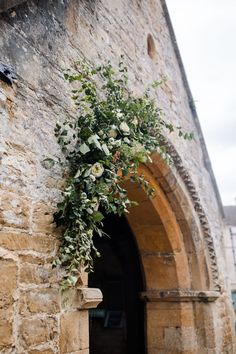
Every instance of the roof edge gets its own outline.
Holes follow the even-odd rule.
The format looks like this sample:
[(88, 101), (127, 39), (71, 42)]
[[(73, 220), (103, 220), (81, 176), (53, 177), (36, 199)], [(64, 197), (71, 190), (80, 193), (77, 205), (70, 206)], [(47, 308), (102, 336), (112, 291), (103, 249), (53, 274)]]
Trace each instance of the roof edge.
[(224, 219), (225, 217), (223, 206), (221, 198), (214, 173), (212, 167), (208, 152), (204, 138), (197, 112), (193, 97), (191, 92), (186, 73), (183, 63), (178, 45), (173, 27), (166, 2), (165, 0), (160, 0), (166, 21), (172, 43), (175, 53), (179, 66), (184, 86), (187, 93), (189, 105), (192, 113), (194, 122), (199, 135), (200, 142), (202, 147), (205, 166), (210, 175), (210, 176), (215, 194), (219, 208), (221, 214)]

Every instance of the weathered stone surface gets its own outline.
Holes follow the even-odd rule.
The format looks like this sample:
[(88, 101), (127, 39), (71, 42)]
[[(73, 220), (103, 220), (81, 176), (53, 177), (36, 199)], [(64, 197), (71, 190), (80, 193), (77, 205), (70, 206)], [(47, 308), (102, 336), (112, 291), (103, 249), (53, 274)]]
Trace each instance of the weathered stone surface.
[(1, 309), (5, 308), (6, 310), (9, 306), (13, 306), (14, 300), (14, 295), (16, 290), (17, 284), (17, 266), (15, 262), (11, 260), (5, 259), (0, 259), (0, 270), (1, 268), (0, 277), (0, 309)]
[(48, 349), (46, 350), (33, 350), (29, 351), (29, 354), (51, 354), (55, 353), (52, 349)]
[(12, 322), (6, 319), (7, 320), (0, 320), (0, 351), (5, 347), (7, 347), (13, 343), (13, 336), (12, 338), (13, 331)]
[[(88, 326), (87, 319), (88, 321), (88, 313), (85, 311), (80, 312), (75, 310), (74, 312), (70, 312), (62, 314), (61, 319), (61, 325), (60, 348), (62, 354), (66, 353), (78, 351), (82, 349), (85, 349), (89, 347)], [(73, 322), (73, 326), (71, 325)]]
[(19, 337), (21, 341), (23, 346), (26, 347), (33, 345), (37, 345), (43, 343), (48, 342), (54, 339), (55, 334), (56, 336), (57, 328), (57, 323), (56, 319), (50, 317), (46, 317), (42, 319), (29, 319), (31, 318), (26, 319), (22, 319), (22, 322), (19, 328)]
[(24, 198), (17, 195), (18, 194), (0, 192), (0, 224), (5, 226), (18, 228), (23, 229), (29, 229), (29, 204), (30, 202), (28, 198)]
[(58, 270), (56, 269), (52, 269), (52, 267), (50, 264), (44, 265), (30, 264), (26, 263), (21, 266), (19, 279), (20, 283), (31, 284), (44, 284), (49, 283), (51, 284), (57, 282), (59, 278), (58, 277)]
[[(163, 109), (169, 121), (195, 133), (192, 143), (179, 139), (171, 133), (170, 140), (179, 155), (174, 166), (169, 167), (155, 154), (153, 164), (148, 166), (154, 183), (159, 182), (161, 188), (157, 189), (156, 211), (140, 188), (129, 186), (131, 196), (139, 198), (140, 204), (137, 214), (130, 215), (130, 224), (136, 238), (147, 290), (169, 289), (192, 290), (212, 290), (212, 274), (218, 272), (208, 266), (217, 260), (222, 284), (224, 273), (223, 257), (220, 240), (222, 235), (222, 223), (210, 169), (206, 167), (208, 159), (188, 88), (168, 22), (163, 0), (149, 1), (62, 1), (54, 2), (32, 0), (0, 16), (1, 61), (15, 66), (19, 81), (10, 88), (0, 80), (0, 114), (1, 118), (0, 141), (0, 245), (2, 254), (13, 260), (4, 259), (0, 276), (0, 351), (7, 354), (44, 354), (59, 353), (88, 354), (88, 319), (86, 310), (60, 314), (61, 320), (60, 326), (56, 319), (60, 305), (56, 290), (48, 287), (58, 281), (57, 271), (50, 268), (50, 263), (56, 252), (58, 245), (57, 239), (51, 236), (57, 233), (52, 222), (54, 209), (64, 185), (61, 168), (57, 166), (48, 170), (43, 163), (45, 157), (62, 156), (54, 135), (55, 123), (77, 114), (70, 99), (71, 88), (63, 79), (63, 71), (72, 66), (75, 60), (82, 57), (92, 64), (109, 58), (112, 64), (117, 65), (119, 55), (124, 53), (124, 61), (130, 73), (129, 89), (136, 94), (142, 94), (146, 86), (155, 78), (166, 77), (166, 81), (155, 95), (159, 106)], [(148, 304), (147, 339), (148, 354), (193, 353), (197, 354), (230, 353), (235, 351), (232, 346), (233, 326), (229, 321), (231, 309), (219, 305), (220, 299), (213, 304), (194, 302), (193, 309), (174, 302), (165, 306)], [(152, 58), (147, 53), (147, 33), (152, 35), (158, 55)], [(82, 275), (81, 286), (86, 286), (86, 276)], [(223, 303), (227, 302), (222, 293)], [(209, 230), (209, 238), (204, 230)], [(17, 332), (12, 335), (13, 327)]]
[(33, 211), (33, 220), (32, 218), (33, 226), (33, 231), (35, 232), (46, 233), (52, 233), (55, 229), (55, 224), (53, 224), (53, 212), (56, 210), (52, 210), (48, 205), (48, 204), (41, 202), (34, 204)]
[(42, 253), (50, 253), (56, 250), (57, 246), (57, 240), (49, 236), (37, 235), (39, 236), (32, 235), (25, 233), (20, 233), (0, 231), (0, 246), (13, 251), (21, 251), (23, 250), (34, 251)]
[(0, 5), (0, 13), (4, 11), (6, 11), (11, 8), (20, 4), (26, 1), (27, 0), (1, 0)]
[(19, 309), (20, 313), (26, 315), (30, 313), (32, 314), (36, 313), (42, 313), (55, 314), (60, 311), (60, 294), (59, 289), (46, 288), (48, 289), (41, 289), (25, 291), (21, 293), (19, 304)]

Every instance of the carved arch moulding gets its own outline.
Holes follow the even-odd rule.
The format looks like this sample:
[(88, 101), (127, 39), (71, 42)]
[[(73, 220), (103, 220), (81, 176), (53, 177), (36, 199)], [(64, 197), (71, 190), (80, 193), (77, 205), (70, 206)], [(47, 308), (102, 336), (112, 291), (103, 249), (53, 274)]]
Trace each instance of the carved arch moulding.
[(198, 217), (201, 227), (202, 232), (204, 237), (205, 244), (206, 244), (209, 257), (209, 262), (212, 278), (214, 289), (218, 291), (221, 289), (218, 270), (216, 255), (213, 238), (211, 232), (208, 220), (205, 212), (202, 206), (198, 193), (190, 175), (185, 166), (180, 156), (173, 145), (169, 142), (166, 148), (173, 160), (175, 169), (183, 182), (188, 193), (190, 197), (195, 211)]

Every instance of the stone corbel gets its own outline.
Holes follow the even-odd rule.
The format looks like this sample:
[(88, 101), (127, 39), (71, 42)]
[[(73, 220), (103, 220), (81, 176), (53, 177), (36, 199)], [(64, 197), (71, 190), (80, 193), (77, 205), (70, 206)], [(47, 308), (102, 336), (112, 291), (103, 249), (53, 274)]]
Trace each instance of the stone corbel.
[(185, 290), (181, 290), (177, 289), (179, 290), (150, 290), (141, 293), (141, 299), (142, 299), (147, 302), (212, 302), (218, 299), (220, 295), (220, 291), (205, 291)]
[(78, 309), (81, 310), (86, 310), (94, 308), (96, 308), (101, 301), (102, 303), (103, 297), (101, 290), (97, 288), (92, 288), (80, 287), (82, 288), (78, 288), (70, 289), (68, 290), (63, 292), (62, 297), (62, 305), (63, 309), (68, 310)]
[(0, 13), (6, 11), (11, 8), (16, 6), (24, 2), (26, 2), (26, 0), (0, 0)]

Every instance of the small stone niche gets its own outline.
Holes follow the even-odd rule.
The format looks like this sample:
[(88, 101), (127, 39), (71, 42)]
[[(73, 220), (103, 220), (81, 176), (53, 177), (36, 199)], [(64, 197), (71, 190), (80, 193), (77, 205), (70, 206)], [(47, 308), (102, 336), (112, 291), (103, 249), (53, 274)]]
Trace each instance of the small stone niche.
[(152, 35), (149, 33), (147, 37), (147, 52), (148, 54), (151, 59), (155, 59), (157, 54), (156, 51), (155, 43)]

